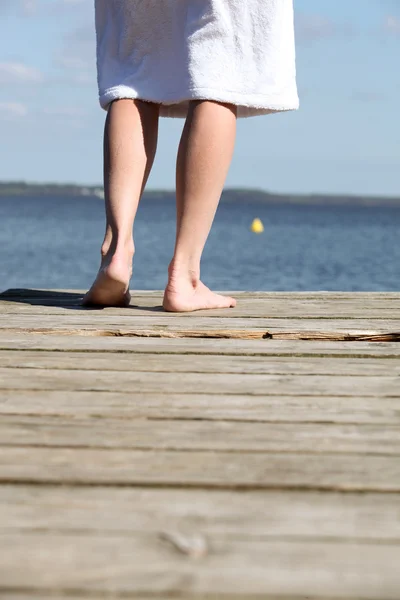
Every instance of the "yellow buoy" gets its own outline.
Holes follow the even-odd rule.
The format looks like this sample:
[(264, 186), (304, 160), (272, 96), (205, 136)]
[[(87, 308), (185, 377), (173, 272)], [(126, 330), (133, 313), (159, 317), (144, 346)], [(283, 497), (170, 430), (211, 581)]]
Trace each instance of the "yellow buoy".
[(251, 227), (251, 231), (258, 234), (264, 232), (264, 227), (262, 221), (258, 218), (257, 218), (253, 220)]

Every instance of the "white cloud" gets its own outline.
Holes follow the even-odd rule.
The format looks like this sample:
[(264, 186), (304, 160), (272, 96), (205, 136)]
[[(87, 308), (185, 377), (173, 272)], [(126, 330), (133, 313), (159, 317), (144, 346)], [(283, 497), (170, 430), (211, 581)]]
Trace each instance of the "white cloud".
[(94, 9), (93, 6), (93, 2), (86, 0), (59, 0), (53, 1), (51, 5), (47, 10), (50, 8), (50, 14), (57, 15), (61, 13), (65, 13), (75, 11), (75, 15), (78, 8), (79, 10), (79, 14), (82, 14), (82, 10), (89, 14), (93, 13)]
[(39, 113), (50, 126), (61, 130), (65, 130), (65, 128), (83, 129), (87, 126), (89, 114), (87, 110), (79, 106), (73, 105), (61, 105), (57, 106), (50, 106), (42, 108)]
[[(96, 82), (96, 66), (95, 43), (95, 33), (94, 24), (89, 24), (83, 25), (67, 34), (64, 38), (62, 45), (55, 57), (55, 65), (63, 70), (66, 78), (72, 78), (74, 82), (80, 85), (94, 85)], [(68, 0), (71, 2), (79, 0)]]
[(57, 107), (45, 107), (42, 112), (46, 115), (51, 116), (65, 118), (74, 118), (74, 119), (86, 116), (87, 112), (80, 107), (70, 106), (61, 106)]
[(44, 15), (60, 15), (58, 14), (79, 9), (83, 9), (89, 12), (93, 12), (92, 2), (88, 0), (52, 0), (46, 2), (45, 0), (21, 0), (24, 14), (28, 16), (35, 15), (43, 16)]
[(313, 42), (318, 40), (336, 36), (348, 35), (352, 33), (352, 28), (350, 24), (342, 24), (336, 23), (327, 17), (320, 14), (309, 14), (299, 13), (296, 17), (296, 30), (297, 40), (300, 42)]
[(25, 16), (30, 16), (35, 14), (37, 10), (37, 0), (22, 0), (21, 5), (22, 11)]
[(61, 5), (70, 6), (83, 5), (88, 0), (58, 0), (58, 4)]
[(69, 55), (65, 52), (60, 55), (60, 56), (57, 62), (62, 68), (76, 70), (74, 71), (79, 71), (87, 69), (89, 65), (88, 64), (89, 60), (81, 56)]
[(0, 0), (0, 13), (9, 12), (15, 13), (19, 15), (26, 16), (31, 16), (36, 14), (38, 8), (39, 0)]
[(27, 106), (21, 103), (15, 103), (10, 102), (6, 103), (0, 103), (0, 117), (25, 117), (28, 113)]
[(38, 69), (19, 62), (0, 62), (0, 83), (6, 84), (13, 83), (31, 83), (35, 84), (43, 81), (43, 74)]
[(400, 17), (397, 17), (393, 15), (389, 15), (386, 19), (384, 26), (386, 31), (396, 34), (400, 34)]
[(88, 0), (0, 0), (0, 14), (9, 13), (16, 14), (27, 18), (34, 17), (53, 16), (74, 11), (76, 11), (78, 8), (81, 14), (82, 9), (88, 13), (93, 13), (93, 3)]
[(381, 92), (370, 90), (371, 91), (363, 90), (353, 92), (351, 98), (359, 102), (366, 103), (371, 103), (382, 102), (386, 100), (386, 96)]

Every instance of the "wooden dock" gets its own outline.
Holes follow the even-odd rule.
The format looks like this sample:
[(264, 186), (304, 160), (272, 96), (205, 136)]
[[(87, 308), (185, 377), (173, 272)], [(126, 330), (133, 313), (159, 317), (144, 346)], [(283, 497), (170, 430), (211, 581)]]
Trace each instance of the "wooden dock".
[(80, 308), (81, 292), (67, 291), (10, 290), (0, 295), (0, 596), (2, 600), (101, 600), (107, 598), (145, 600), (250, 600), (255, 599), (400, 600), (400, 293), (239, 293), (237, 309), (181, 315), (163, 313), (160, 292), (135, 292), (130, 308), (91, 310)]

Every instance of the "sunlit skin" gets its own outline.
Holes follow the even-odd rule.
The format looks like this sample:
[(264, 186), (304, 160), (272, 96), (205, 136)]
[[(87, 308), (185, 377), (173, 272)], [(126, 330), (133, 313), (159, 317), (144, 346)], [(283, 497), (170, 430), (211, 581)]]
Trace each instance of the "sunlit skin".
[[(177, 232), (174, 254), (168, 268), (168, 283), (164, 293), (163, 306), (166, 311), (177, 312), (188, 312), (203, 309), (228, 308), (236, 306), (235, 299), (213, 293), (200, 281), (200, 266), (201, 258), (213, 221), (232, 158), (235, 144), (237, 114), (235, 105), (200, 100), (191, 102), (178, 150), (176, 174)], [(127, 306), (130, 300), (129, 288), (132, 275), (132, 262), (134, 253), (133, 226), (139, 202), (153, 164), (157, 147), (159, 115), (159, 105), (138, 100), (117, 100), (110, 105), (106, 121), (104, 140), (104, 171), (106, 218), (106, 231), (101, 250), (102, 260), (96, 279), (83, 301), (84, 305)]]

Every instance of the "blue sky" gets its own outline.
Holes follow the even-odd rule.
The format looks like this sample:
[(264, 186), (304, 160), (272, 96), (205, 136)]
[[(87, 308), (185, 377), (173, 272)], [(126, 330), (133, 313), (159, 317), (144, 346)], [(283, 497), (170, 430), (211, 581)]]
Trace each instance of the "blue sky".
[[(297, 112), (240, 120), (235, 154), (226, 185), (257, 188), (282, 192), (315, 192), (392, 195), (400, 196), (400, 67), (400, 0), (295, 0), (297, 44), (297, 66), (301, 108)], [(102, 133), (105, 113), (97, 105), (93, 11), (93, 0), (0, 0), (0, 140), (0, 180), (13, 180), (100, 183), (102, 175)], [(158, 155), (147, 188), (174, 188), (175, 154), (183, 121), (162, 119)]]

